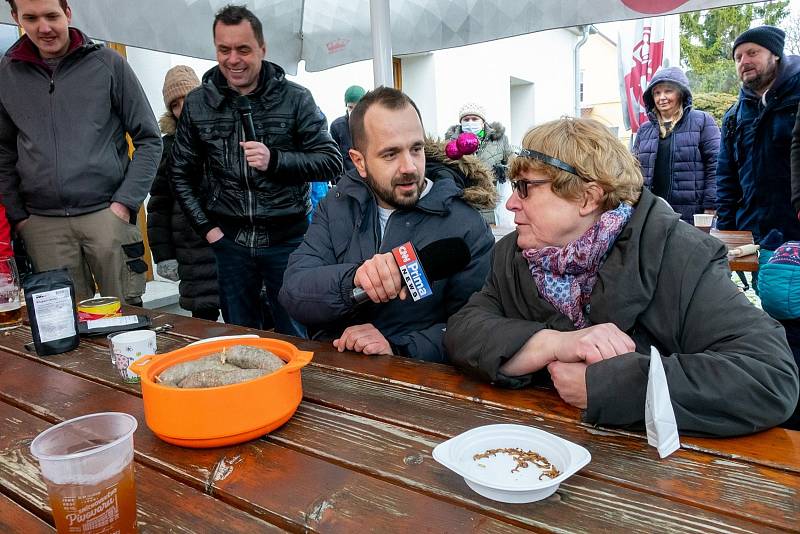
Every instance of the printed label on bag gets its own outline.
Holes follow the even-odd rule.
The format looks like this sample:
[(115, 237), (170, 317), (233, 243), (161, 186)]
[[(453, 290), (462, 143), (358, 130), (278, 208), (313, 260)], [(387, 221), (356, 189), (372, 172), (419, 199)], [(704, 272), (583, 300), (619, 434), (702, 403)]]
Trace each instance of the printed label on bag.
[(87, 321), (87, 329), (93, 329), (111, 327), (125, 326), (138, 323), (138, 317), (134, 315), (132, 316), (126, 316), (93, 320)]
[(77, 335), (76, 334), (71, 294), (68, 287), (54, 290), (37, 293), (32, 296), (33, 305), (41, 342), (45, 343)]

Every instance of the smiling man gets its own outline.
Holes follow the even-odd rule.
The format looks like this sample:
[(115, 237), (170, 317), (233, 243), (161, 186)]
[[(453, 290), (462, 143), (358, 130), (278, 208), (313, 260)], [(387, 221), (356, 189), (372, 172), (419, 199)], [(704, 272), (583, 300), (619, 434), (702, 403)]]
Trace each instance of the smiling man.
[[(304, 329), (289, 317), (277, 299), (289, 255), (299, 245), (308, 226), (307, 213), (311, 210), (308, 181), (329, 181), (341, 171), (341, 159), (336, 145), (328, 134), (326, 120), (307, 89), (287, 80), (281, 67), (265, 60), (267, 49), (260, 20), (245, 7), (229, 5), (218, 12), (213, 23), (213, 32), (218, 64), (204, 75), (202, 86), (187, 94), (177, 129), (169, 166), (169, 174), (177, 198), (194, 229), (210, 243), (216, 255), (222, 313), (226, 322), (257, 328), (265, 326), (259, 290), (265, 285), (276, 330), (289, 335), (304, 336)], [(255, 139), (248, 139), (242, 108), (249, 108)]]
[(718, 228), (724, 230), (750, 230), (757, 244), (773, 228), (782, 232), (784, 240), (800, 240), (800, 223), (790, 201), (791, 193), (790, 148), (800, 94), (800, 57), (783, 55), (785, 32), (773, 26), (761, 26), (745, 31), (735, 40), (732, 53), (738, 76), (742, 84), (738, 100), (726, 114), (723, 120), (721, 141), (717, 164), (717, 180)]
[[(0, 61), (0, 195), (17, 234), (23, 237), (36, 271), (69, 268), (79, 300), (95, 296), (95, 282), (104, 296), (115, 296), (131, 304), (140, 304), (145, 282), (144, 245), (134, 218), (152, 183), (161, 154), (161, 140), (155, 118), (137, 78), (122, 56), (90, 39), (78, 29), (69, 26), (73, 14), (66, 0), (8, 0), (13, 18), (26, 31)], [(135, 149), (133, 160), (129, 159), (125, 134), (130, 133)]]
[[(304, 241), (290, 259), (280, 300), (294, 318), (307, 325), (316, 339), (331, 339), (339, 351), (352, 350), (366, 354), (394, 354), (427, 361), (448, 361), (442, 343), (445, 322), (482, 286), (489, 264), (489, 255), (494, 243), (492, 235), (479, 213), (462, 199), (462, 192), (440, 162), (432, 162), (426, 171), (425, 136), (419, 111), (409, 96), (392, 88), (380, 87), (362, 97), (349, 116), (353, 145), (350, 154), (356, 169), (343, 174), (336, 186), (320, 204)], [(391, 253), (392, 249), (410, 241), (417, 250), (444, 238), (460, 238), (469, 246), (471, 259), (466, 268), (445, 279), (432, 283), (433, 295), (416, 302), (406, 296), (399, 269)], [(371, 302), (357, 304), (351, 296), (355, 287), (363, 288)]]

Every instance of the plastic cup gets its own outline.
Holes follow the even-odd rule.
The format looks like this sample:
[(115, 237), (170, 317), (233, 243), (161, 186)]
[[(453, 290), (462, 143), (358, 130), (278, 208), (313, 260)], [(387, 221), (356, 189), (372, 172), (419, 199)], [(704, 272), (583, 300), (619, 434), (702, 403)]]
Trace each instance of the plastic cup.
[(714, 214), (694, 214), (694, 226), (703, 231), (709, 234), (713, 223), (714, 218)]
[(22, 324), (22, 302), (20, 290), (21, 286), (18, 271), (14, 258), (10, 257), (0, 257), (0, 330), (13, 328)]
[(130, 383), (136, 383), (140, 382), (139, 376), (131, 372), (128, 368), (130, 364), (143, 356), (155, 354), (157, 349), (156, 340), (156, 333), (151, 330), (136, 330), (134, 331), (123, 332), (108, 336), (111, 344), (111, 348), (113, 355), (113, 362), (123, 380)]
[(110, 532), (137, 533), (136, 514), (136, 500), (133, 467), (133, 433), (137, 427), (137, 419), (125, 413), (107, 412), (87, 415), (61, 423), (39, 434), (31, 443), (31, 452), (37, 458), (47, 487), (49, 499), (58, 533), (75, 533), (90, 534)]

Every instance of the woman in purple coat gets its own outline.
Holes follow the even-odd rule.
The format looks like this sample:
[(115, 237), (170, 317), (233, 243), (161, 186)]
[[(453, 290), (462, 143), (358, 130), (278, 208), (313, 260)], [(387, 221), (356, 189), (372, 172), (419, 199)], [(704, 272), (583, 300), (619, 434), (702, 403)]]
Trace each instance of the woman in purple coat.
[(692, 224), (694, 213), (714, 213), (716, 197), (716, 165), (720, 139), (720, 131), (712, 116), (707, 113), (692, 108), (692, 96), (686, 75), (677, 66), (659, 70), (652, 79), (643, 95), (650, 121), (640, 127), (632, 150), (640, 163), (645, 185), (655, 194), (665, 199), (684, 220)]

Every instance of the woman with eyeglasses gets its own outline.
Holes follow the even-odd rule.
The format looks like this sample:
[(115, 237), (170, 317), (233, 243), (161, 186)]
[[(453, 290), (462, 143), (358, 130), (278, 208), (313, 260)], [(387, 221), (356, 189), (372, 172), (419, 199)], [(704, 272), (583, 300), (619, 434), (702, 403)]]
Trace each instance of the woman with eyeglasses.
[(515, 215), (516, 231), (496, 244), (491, 271), (482, 290), (448, 321), (445, 344), (453, 364), (496, 385), (515, 388), (551, 381), (564, 401), (583, 410), (583, 419), (586, 423), (642, 428), (651, 346), (660, 352), (679, 429), (685, 433), (720, 436), (747, 434), (777, 425), (789, 418), (798, 398), (798, 372), (780, 325), (750, 303), (730, 279), (725, 246), (719, 241), (684, 224), (667, 204), (642, 187), (642, 176), (636, 160), (606, 127), (593, 120), (564, 118), (533, 128), (524, 137), (519, 155), (511, 162), (510, 175), (515, 192), (506, 204)]

